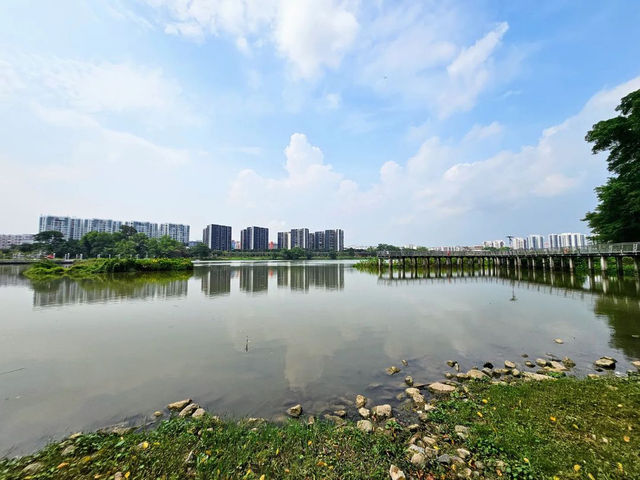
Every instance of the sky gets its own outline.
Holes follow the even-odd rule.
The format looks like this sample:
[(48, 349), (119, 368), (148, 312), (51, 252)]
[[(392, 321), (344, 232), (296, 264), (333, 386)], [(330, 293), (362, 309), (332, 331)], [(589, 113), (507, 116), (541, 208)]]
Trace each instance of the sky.
[(607, 180), (605, 155), (593, 155), (583, 136), (596, 121), (612, 117), (621, 97), (640, 87), (640, 10), (636, 2), (581, 0), (500, 1), (212, 0), (2, 0), (0, 10), (0, 233), (34, 233), (41, 214), (190, 224), (192, 240), (198, 240), (206, 223), (231, 224), (235, 240), (241, 228), (252, 225), (269, 227), (272, 241), (278, 231), (307, 226), (311, 231), (338, 227), (345, 230), (345, 245), (412, 244), (429, 246), (470, 245), (511, 235), (589, 232), (581, 218), (597, 204), (593, 189)]

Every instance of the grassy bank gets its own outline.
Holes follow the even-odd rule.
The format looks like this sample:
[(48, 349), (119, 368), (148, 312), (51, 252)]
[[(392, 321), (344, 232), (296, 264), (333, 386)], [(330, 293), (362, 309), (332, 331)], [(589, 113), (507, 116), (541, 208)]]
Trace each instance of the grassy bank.
[(61, 277), (86, 278), (103, 274), (141, 272), (162, 272), (191, 270), (194, 266), (189, 258), (169, 258), (137, 259), (129, 258), (119, 259), (113, 258), (111, 259), (94, 259), (74, 262), (70, 267), (64, 267), (52, 261), (43, 261), (34, 264), (22, 273), (27, 277), (35, 280)]
[[(338, 479), (388, 479), (391, 464), (403, 470), (407, 478), (426, 479), (480, 478), (495, 479), (640, 479), (640, 382), (636, 374), (627, 378), (606, 377), (579, 380), (571, 378), (546, 381), (518, 382), (507, 385), (473, 382), (442, 400), (434, 400), (431, 409), (416, 426), (406, 427), (386, 418), (374, 423), (374, 433), (365, 433), (349, 422), (342, 427), (320, 421), (308, 426), (301, 418), (280, 426), (260, 421), (220, 421), (208, 415), (198, 419), (174, 418), (160, 422), (156, 429), (122, 434), (92, 433), (51, 445), (32, 456), (0, 462), (0, 478), (112, 479), (117, 478), (148, 479), (208, 478), (217, 479), (298, 479), (315, 478)], [(410, 403), (398, 408), (411, 408)]]

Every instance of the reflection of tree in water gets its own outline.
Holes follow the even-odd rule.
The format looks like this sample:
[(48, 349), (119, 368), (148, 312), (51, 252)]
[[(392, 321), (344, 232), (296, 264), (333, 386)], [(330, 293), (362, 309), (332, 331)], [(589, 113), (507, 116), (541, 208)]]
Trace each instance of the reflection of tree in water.
[(278, 286), (287, 286), (290, 284), (292, 290), (297, 290), (308, 291), (311, 287), (318, 288), (323, 288), (331, 290), (340, 290), (344, 289), (344, 264), (324, 264), (320, 265), (293, 265), (283, 269), (277, 268), (278, 282)]
[(20, 273), (28, 267), (25, 265), (0, 265), (0, 287), (11, 286), (16, 286), (29, 285), (29, 280)]
[(633, 335), (640, 335), (640, 299), (631, 297), (621, 297), (609, 295), (603, 295), (596, 299), (594, 311), (597, 315), (606, 316), (611, 329), (611, 338), (610, 343), (612, 347), (623, 351), (625, 355), (634, 358), (640, 357), (640, 338), (634, 338)]
[(188, 277), (192, 276), (190, 272), (168, 272), (164, 273), (124, 274), (103, 275), (96, 278), (76, 280), (68, 278), (64, 278), (42, 281), (31, 281), (31, 286), (34, 291), (34, 306), (38, 307), (71, 304), (106, 302), (121, 298), (142, 299), (164, 298), (178, 296), (185, 296), (187, 292)]
[(253, 293), (264, 292), (268, 291), (268, 281), (269, 267), (266, 265), (244, 265), (239, 267), (240, 277), (240, 290)]

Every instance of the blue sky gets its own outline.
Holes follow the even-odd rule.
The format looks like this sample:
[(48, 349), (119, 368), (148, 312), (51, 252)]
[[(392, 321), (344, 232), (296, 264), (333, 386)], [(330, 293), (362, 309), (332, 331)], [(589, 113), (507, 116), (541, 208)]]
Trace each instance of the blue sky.
[(612, 115), (621, 96), (640, 87), (640, 8), (632, 1), (467, 2), (320, 0), (131, 0), (57, 1), (3, 0), (0, 11), (0, 232), (11, 233), (34, 232), (39, 213), (189, 223), (195, 240), (206, 223), (232, 224), (235, 238), (246, 225), (269, 225), (273, 239), (277, 230), (306, 226), (312, 229), (343, 227), (347, 245), (390, 243), (432, 245), (472, 244), (509, 235), (587, 230), (580, 218), (596, 204), (593, 188), (606, 180), (604, 157), (591, 155), (583, 136), (594, 122)]

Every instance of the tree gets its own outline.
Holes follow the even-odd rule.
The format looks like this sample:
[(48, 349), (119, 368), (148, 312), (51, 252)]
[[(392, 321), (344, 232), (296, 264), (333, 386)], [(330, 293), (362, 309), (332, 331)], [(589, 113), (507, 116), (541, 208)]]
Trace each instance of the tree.
[(124, 238), (129, 238), (138, 233), (136, 229), (134, 227), (126, 225), (121, 225), (120, 228), (120, 232)]
[(59, 251), (65, 242), (63, 232), (55, 231), (44, 231), (35, 235), (34, 238), (35, 242), (44, 250), (49, 254)]
[(594, 154), (605, 151), (610, 152), (607, 161), (609, 170), (612, 174), (605, 185), (600, 186), (595, 189), (599, 203), (594, 211), (586, 213), (585, 218), (598, 241), (611, 242), (640, 241), (640, 90), (637, 90), (622, 98), (616, 110), (621, 114), (613, 118), (596, 123), (585, 137), (586, 141), (593, 143), (592, 151)]
[(207, 245), (202, 242), (198, 242), (198, 243), (189, 249), (189, 253), (192, 258), (197, 258), (202, 259), (207, 258), (211, 256), (211, 249)]

